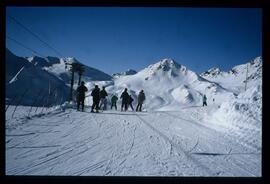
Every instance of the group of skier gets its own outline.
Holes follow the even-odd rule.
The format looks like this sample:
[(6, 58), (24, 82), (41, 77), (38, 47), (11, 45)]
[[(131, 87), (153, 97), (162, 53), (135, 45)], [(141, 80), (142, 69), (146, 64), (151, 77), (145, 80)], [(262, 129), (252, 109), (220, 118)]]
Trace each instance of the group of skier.
[[(106, 91), (104, 86), (103, 86), (101, 91), (97, 84), (96, 86), (95, 84), (95, 88), (92, 90), (91, 95), (93, 98), (93, 102), (91, 112), (94, 112), (94, 108), (99, 113), (99, 109), (106, 110), (107, 110), (107, 98), (108, 94)], [(133, 112), (134, 110), (132, 103), (134, 100), (131, 95), (127, 93), (127, 88), (125, 88), (120, 97), (122, 99), (121, 110), (122, 111), (127, 111), (130, 106), (132, 110)], [(83, 84), (86, 84), (82, 81), (80, 86), (77, 89), (77, 109), (78, 111), (81, 104), (82, 108), (82, 111), (84, 111), (84, 106), (85, 94), (88, 90), (86, 86)], [(136, 109), (136, 111), (142, 111), (142, 105), (145, 100), (145, 95), (143, 90), (142, 89), (139, 93), (138, 98), (138, 103)], [(111, 98), (111, 110), (114, 106), (117, 111), (117, 102), (118, 98), (115, 93)], [(206, 104), (207, 99), (206, 95), (203, 95), (203, 106), (207, 106), (207, 102)]]
[[(107, 98), (108, 94), (106, 91), (104, 86), (103, 86), (101, 91), (97, 84), (94, 88), (93, 91), (92, 89), (91, 95), (93, 98), (93, 102), (91, 110), (91, 112), (94, 112), (94, 108), (97, 113), (100, 109), (105, 110), (107, 110)], [(121, 111), (127, 111), (130, 106), (133, 112), (134, 110), (132, 103), (135, 100), (131, 97), (133, 96), (129, 94), (128, 95), (127, 88), (125, 88), (120, 97), (122, 100)], [(80, 106), (82, 107), (82, 111), (84, 111), (84, 106), (85, 94), (88, 90), (86, 86), (83, 84), (86, 84), (82, 81), (80, 86), (77, 89), (77, 109), (78, 111)], [(145, 100), (145, 95), (143, 90), (141, 90), (138, 96), (138, 104), (136, 108), (136, 111), (142, 111), (142, 105)], [(117, 111), (117, 102), (118, 98), (115, 93), (111, 98), (111, 110), (114, 106)]]

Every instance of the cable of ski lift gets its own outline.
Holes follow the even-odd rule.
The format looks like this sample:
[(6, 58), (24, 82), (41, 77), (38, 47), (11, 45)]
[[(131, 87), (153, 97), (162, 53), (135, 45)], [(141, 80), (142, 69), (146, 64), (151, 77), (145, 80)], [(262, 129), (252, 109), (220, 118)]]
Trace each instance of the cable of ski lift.
[(43, 40), (36, 34), (27, 27), (20, 22), (18, 20), (11, 16), (7, 15), (7, 17), (14, 21), (15, 23), (23, 28), (28, 32), (35, 37), (45, 45), (49, 48), (52, 49), (55, 53), (61, 57), (64, 57), (61, 53), (54, 48), (53, 47)]
[(31, 51), (35, 54), (37, 55), (45, 58), (47, 56), (45, 56), (42, 54), (41, 54), (33, 49), (32, 49), (29, 47), (25, 45), (13, 38), (7, 35), (6, 34), (6, 38), (10, 40), (24, 48)]

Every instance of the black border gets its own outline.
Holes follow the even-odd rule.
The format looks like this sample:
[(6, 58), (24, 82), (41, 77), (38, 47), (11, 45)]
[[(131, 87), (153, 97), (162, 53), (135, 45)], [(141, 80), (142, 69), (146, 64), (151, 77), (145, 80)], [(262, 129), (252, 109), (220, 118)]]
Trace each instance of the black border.
[[(1, 122), (1, 146), (2, 150), (1, 159), (1, 183), (192, 183), (242, 183), (246, 184), (253, 183), (259, 184), (260, 183), (266, 183), (269, 178), (268, 174), (269, 168), (269, 161), (266, 143), (267, 132), (266, 109), (265, 104), (268, 99), (268, 95), (266, 85), (267, 76), (266, 75), (270, 49), (269, 46), (270, 41), (269, 36), (270, 31), (267, 22), (270, 24), (269, 17), (268, 19), (269, 9), (267, 5), (267, 0), (166, 0), (97, 0), (3, 0), (5, 1), (0, 1), (1, 5), (0, 11), (2, 15), (0, 19), (2, 25), (0, 29), (2, 33), (1, 48), (1, 58), (3, 64), (5, 59), (5, 8), (11, 6), (16, 6), (20, 7), (27, 6), (50, 6), (79, 7), (83, 6), (102, 7), (189, 7), (202, 8), (206, 7), (211, 8), (262, 8), (263, 12), (263, 38), (262, 36), (263, 51), (262, 55), (263, 59), (263, 98), (262, 111), (263, 115), (262, 122), (262, 136), (263, 141), (262, 150), (262, 177), (124, 177), (113, 177), (109, 176), (101, 177), (90, 176), (88, 177), (66, 176), (5, 176), (5, 119), (3, 118)], [(2, 81), (1, 96), (2, 111), (1, 115), (5, 116), (4, 107), (5, 102), (4, 98), (5, 94), (5, 67), (2, 63), (2, 68), (1, 77)]]
[(6, 6), (93, 6), (128, 7), (243, 7), (258, 8), (262, 7), (267, 4), (267, 0), (38, 0), (40, 1), (34, 0), (4, 0)]

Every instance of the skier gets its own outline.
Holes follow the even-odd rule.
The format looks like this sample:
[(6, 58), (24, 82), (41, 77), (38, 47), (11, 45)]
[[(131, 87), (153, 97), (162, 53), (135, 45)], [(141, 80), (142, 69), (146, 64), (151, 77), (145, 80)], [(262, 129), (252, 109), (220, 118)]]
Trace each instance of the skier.
[(103, 110), (106, 110), (107, 108), (107, 101), (106, 96), (108, 96), (108, 95), (106, 91), (104, 85), (103, 88), (100, 92), (100, 110), (103, 105)]
[(142, 105), (145, 99), (145, 95), (143, 90), (141, 90), (138, 96), (138, 104), (136, 108), (136, 112), (137, 111), (139, 110), (140, 111), (143, 111), (141, 110), (142, 106)]
[(117, 111), (117, 107), (116, 103), (118, 99), (119, 98), (115, 95), (113, 95), (111, 99), (111, 110), (113, 106), (114, 106)]
[(126, 87), (123, 93), (122, 93), (120, 98), (122, 98), (121, 112), (122, 110), (123, 112), (123, 106), (125, 110), (126, 111), (128, 107), (129, 94), (127, 93), (127, 89)]
[(93, 103), (92, 107), (91, 112), (95, 112), (93, 111), (94, 107), (97, 113), (100, 111), (98, 111), (99, 107), (98, 104), (99, 106), (100, 95), (99, 97), (100, 93), (100, 89), (99, 89), (98, 85), (95, 85), (95, 88), (92, 90), (91, 95), (92, 97), (93, 95)]
[(206, 95), (203, 95), (203, 107), (204, 105), (207, 106), (207, 101), (206, 103), (207, 99)]
[(83, 84), (85, 84), (84, 81), (82, 81), (80, 86), (78, 87), (76, 91), (77, 91), (77, 110), (79, 111), (80, 104), (82, 107), (82, 111), (84, 111), (84, 107), (85, 93), (86, 92), (88, 91), (87, 87)]
[(133, 112), (134, 110), (134, 109), (132, 105), (133, 99), (131, 95), (129, 95), (128, 104), (128, 108), (130, 106), (132, 110)]

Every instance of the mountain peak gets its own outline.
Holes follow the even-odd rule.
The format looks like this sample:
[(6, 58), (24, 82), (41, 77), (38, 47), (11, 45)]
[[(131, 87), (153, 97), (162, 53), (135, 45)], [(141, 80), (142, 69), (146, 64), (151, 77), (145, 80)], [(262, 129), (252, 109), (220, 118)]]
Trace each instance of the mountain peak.
[(166, 59), (163, 59), (159, 62), (156, 64), (160, 64), (162, 66), (171, 66), (169, 67), (176, 66), (180, 66), (177, 62), (172, 59), (168, 58), (164, 58)]
[(148, 68), (150, 68), (152, 70), (158, 70), (169, 71), (171, 69), (176, 69), (181, 68), (181, 65), (180, 65), (172, 59), (168, 58), (164, 58), (166, 59), (163, 59), (160, 61), (154, 64), (149, 66)]
[(126, 75), (133, 75), (137, 73), (138, 72), (132, 69), (129, 69), (123, 73)]
[(202, 73), (201, 76), (216, 76), (220, 74), (221, 72), (221, 71), (218, 67), (214, 67)]
[(64, 58), (65, 63), (66, 62), (75, 63), (80, 63), (76, 58), (72, 57), (68, 57)]
[(115, 73), (111, 75), (115, 77), (130, 75), (133, 75), (137, 73), (138, 72), (132, 69), (128, 69), (127, 71), (119, 73)]
[(252, 66), (253, 65), (258, 66), (262, 64), (262, 57), (260, 56), (253, 59), (253, 60), (249, 62)]

